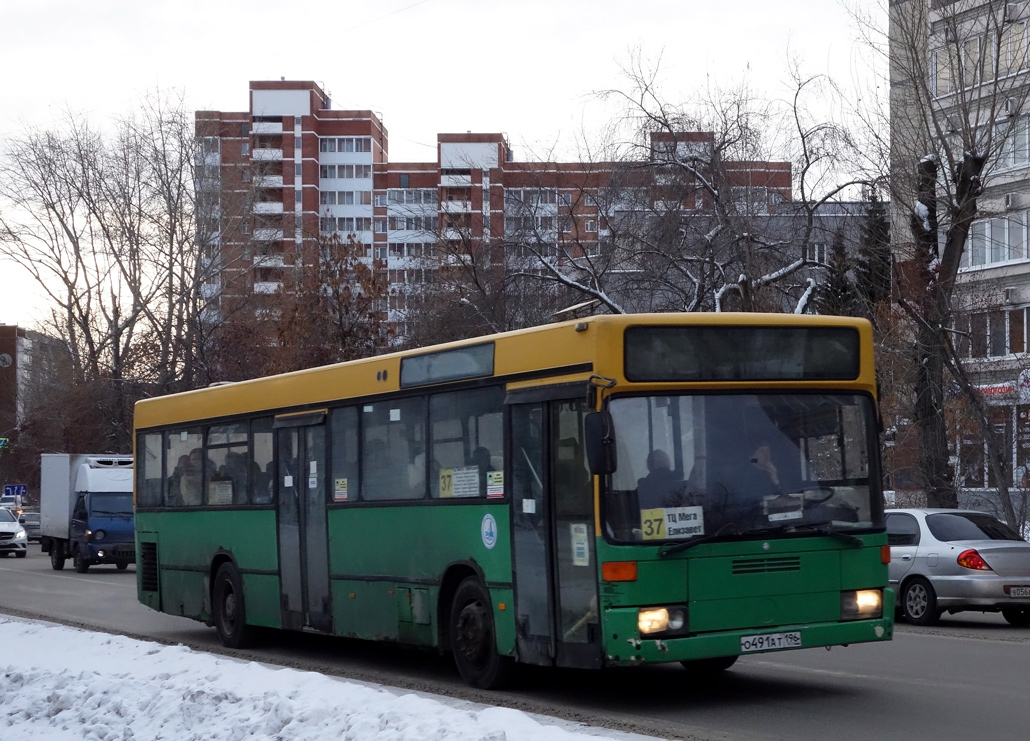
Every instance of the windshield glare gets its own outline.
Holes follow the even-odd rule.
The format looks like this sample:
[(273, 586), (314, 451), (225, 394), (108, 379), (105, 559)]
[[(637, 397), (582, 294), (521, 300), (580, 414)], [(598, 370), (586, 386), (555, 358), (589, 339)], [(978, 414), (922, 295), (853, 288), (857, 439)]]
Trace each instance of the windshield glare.
[(116, 514), (129, 515), (133, 514), (132, 493), (93, 493), (90, 499), (90, 508), (91, 514), (101, 515)]
[(871, 505), (882, 496), (876, 472), (869, 472), (869, 449), (875, 444), (873, 407), (868, 396), (853, 394), (712, 394), (613, 398), (610, 404), (616, 436), (618, 468), (611, 478), (611, 488), (603, 493), (605, 529), (609, 539), (625, 542), (683, 541), (717, 533), (727, 534), (807, 525), (839, 529), (858, 529), (882, 525), (882, 508)]

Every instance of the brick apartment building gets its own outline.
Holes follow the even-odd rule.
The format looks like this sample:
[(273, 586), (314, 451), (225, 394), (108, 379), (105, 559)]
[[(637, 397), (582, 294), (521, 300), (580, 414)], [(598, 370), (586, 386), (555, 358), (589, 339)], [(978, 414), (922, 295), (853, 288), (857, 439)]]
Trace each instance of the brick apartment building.
[[(598, 162), (517, 162), (503, 133), (438, 133), (436, 162), (389, 162), (388, 134), (380, 119), (369, 110), (334, 110), (326, 93), (314, 81), (251, 82), (249, 112), (198, 111), (195, 127), (202, 155), (198, 176), (198, 199), (207, 199), (214, 217), (200, 227), (213, 262), (207, 296), (223, 300), (234, 295), (271, 296), (288, 288), (297, 273), (318, 260), (318, 244), (332, 236), (362, 244), (365, 260), (382, 259), (392, 292), (382, 314), (403, 337), (407, 293), (433, 276), (426, 276), (427, 256), (447, 251), (449, 244), (503, 252), (515, 258), (528, 249), (524, 235), (531, 235), (534, 257), (559, 260), (591, 254), (606, 237), (614, 204), (598, 202), (618, 177), (627, 191), (646, 191), (649, 208), (663, 197), (675, 198), (676, 206), (703, 212), (712, 205), (702, 189), (664, 196), (660, 162), (670, 151), (706, 153), (713, 145), (712, 134), (694, 132), (655, 134), (651, 137), (651, 162), (637, 168)], [(792, 180), (790, 162), (731, 162), (722, 164), (737, 201), (764, 216), (789, 215)], [(640, 206), (628, 203), (621, 207), (626, 213)]]

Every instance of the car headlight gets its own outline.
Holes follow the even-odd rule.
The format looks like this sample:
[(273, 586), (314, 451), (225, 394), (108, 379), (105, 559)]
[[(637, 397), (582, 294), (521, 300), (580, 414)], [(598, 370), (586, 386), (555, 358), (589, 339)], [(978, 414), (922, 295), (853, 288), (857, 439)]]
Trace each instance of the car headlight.
[(638, 629), (641, 635), (647, 635), (666, 632), (673, 633), (684, 632), (687, 625), (687, 608), (683, 606), (671, 606), (669, 607), (661, 607), (641, 608), (638, 612)]
[(882, 591), (878, 589), (868, 589), (866, 590), (853, 590), (841, 592), (841, 620), (855, 620), (877, 618), (882, 617)]
[(97, 530), (92, 533), (92, 540), (97, 541), (102, 541), (106, 536), (105, 531), (101, 530)]
[(14, 537), (15, 539), (19, 539), (25, 537), (26, 537), (26, 532), (24, 529), (20, 529), (15, 533)]

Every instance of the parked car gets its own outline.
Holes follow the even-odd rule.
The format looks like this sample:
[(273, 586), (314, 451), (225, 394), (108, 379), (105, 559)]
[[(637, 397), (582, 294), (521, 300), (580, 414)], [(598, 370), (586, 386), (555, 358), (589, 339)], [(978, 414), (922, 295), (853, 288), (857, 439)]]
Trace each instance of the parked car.
[(986, 513), (966, 510), (911, 508), (886, 510), (886, 523), (890, 548), (889, 581), (899, 594), (898, 605), (906, 621), (919, 625), (932, 625), (945, 612), (975, 611), (1000, 612), (1011, 625), (1022, 627), (1030, 626), (1030, 545), (1011, 527)]
[(27, 554), (28, 541), (26, 531), (12, 511), (5, 508), (0, 508), (0, 556), (4, 557), (13, 552), (18, 558), (24, 558)]
[(19, 521), (24, 527), (29, 541), (40, 541), (41, 534), (40, 531), (40, 512), (25, 512), (19, 517)]

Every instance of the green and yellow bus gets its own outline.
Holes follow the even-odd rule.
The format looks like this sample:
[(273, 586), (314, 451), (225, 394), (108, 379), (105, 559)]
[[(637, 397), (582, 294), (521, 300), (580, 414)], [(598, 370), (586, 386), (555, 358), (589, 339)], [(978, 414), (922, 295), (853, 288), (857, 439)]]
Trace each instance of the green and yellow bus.
[(887, 587), (888, 550), (884, 526), (871, 326), (862, 319), (762, 314), (657, 314), (600, 316), (140, 401), (135, 411), (137, 574), (139, 600), (154, 609), (213, 624), (225, 646), (244, 647), (259, 628), (277, 628), (421, 646), (452, 653), (462, 679), (479, 688), (498, 687), (515, 662), (582, 669), (676, 661), (696, 672), (719, 671), (750, 653), (890, 640), (895, 596)]

